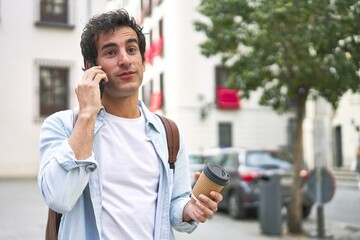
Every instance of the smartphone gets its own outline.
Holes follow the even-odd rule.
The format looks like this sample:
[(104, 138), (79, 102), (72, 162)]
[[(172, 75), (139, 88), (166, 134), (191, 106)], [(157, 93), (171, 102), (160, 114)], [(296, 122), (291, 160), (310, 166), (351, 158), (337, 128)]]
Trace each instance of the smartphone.
[[(102, 80), (99, 82), (99, 86), (101, 98), (102, 98), (105, 86), (105, 82), (106, 81)], [(88, 69), (89, 68), (90, 68), (94, 66), (97, 66), (97, 63), (95, 62), (90, 62)]]
[(99, 82), (99, 86), (101, 98), (102, 98), (105, 86), (105, 82), (106, 81), (102, 80)]

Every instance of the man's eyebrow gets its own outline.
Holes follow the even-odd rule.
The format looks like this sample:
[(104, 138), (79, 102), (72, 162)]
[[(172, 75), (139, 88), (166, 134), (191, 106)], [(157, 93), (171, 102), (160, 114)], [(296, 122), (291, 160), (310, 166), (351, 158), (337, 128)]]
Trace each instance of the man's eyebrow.
[[(102, 46), (101, 50), (103, 50), (107, 48), (115, 47), (118, 45), (114, 43), (107, 43), (109, 44), (104, 44), (106, 45)], [(126, 40), (126, 44), (133, 43), (139, 44), (138, 43), (138, 42), (136, 38), (130, 38)]]
[(130, 38), (126, 40), (126, 43), (130, 43), (134, 42), (138, 44), (138, 42), (136, 38)]
[(114, 43), (110, 43), (103, 45), (101, 48), (101, 50), (103, 50), (107, 48), (115, 47), (117, 45)]

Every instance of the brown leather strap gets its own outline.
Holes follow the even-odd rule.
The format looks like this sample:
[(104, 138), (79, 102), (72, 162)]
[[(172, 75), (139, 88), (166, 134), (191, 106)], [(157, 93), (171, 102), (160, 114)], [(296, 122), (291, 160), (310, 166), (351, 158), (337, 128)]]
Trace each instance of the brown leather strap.
[(57, 240), (58, 238), (58, 232), (62, 214), (56, 212), (49, 208), (48, 212), (48, 216), (46, 228), (45, 233), (45, 240)]
[(166, 131), (167, 142), (168, 146), (168, 151), (169, 157), (168, 161), (170, 165), (170, 168), (174, 169), (175, 172), (175, 164), (180, 144), (179, 131), (177, 126), (175, 122), (170, 119), (163, 116), (158, 115), (161, 120), (162, 121)]

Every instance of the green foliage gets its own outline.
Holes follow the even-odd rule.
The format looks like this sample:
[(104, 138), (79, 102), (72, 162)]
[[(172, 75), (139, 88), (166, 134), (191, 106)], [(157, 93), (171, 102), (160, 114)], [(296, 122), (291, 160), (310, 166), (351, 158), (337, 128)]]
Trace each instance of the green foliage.
[(229, 83), (242, 89), (244, 97), (249, 97), (249, 93), (258, 88), (264, 89), (260, 104), (272, 106), (276, 110), (280, 112), (288, 110), (289, 100), (296, 100), (301, 89), (312, 89), (314, 93), (323, 97), (336, 107), (340, 97), (350, 89), (354, 92), (360, 92), (360, 1), (350, 0), (315, 1), (297, 0), (290, 1), (286, 0), (202, 0), (197, 10), (211, 21), (194, 21), (196, 30), (202, 32), (207, 36), (207, 40), (200, 45), (202, 54), (208, 57), (217, 55), (221, 56), (223, 64), (229, 68)]

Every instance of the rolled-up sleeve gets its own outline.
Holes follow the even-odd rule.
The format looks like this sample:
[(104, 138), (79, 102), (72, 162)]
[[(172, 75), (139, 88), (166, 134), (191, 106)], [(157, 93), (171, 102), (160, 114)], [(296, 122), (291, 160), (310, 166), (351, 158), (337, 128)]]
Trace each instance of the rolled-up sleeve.
[(173, 217), (174, 215), (173, 222), (173, 226), (176, 230), (181, 232), (192, 233), (197, 227), (199, 223), (200, 222), (195, 221), (185, 222), (183, 220), (183, 212), (185, 207), (189, 200), (190, 199), (184, 198), (183, 198), (176, 204), (180, 204), (178, 208), (174, 208)]
[(68, 143), (68, 139), (71, 133), (73, 126), (72, 111), (64, 111), (53, 115), (44, 121), (40, 134), (40, 167), (38, 177), (38, 181), (40, 190), (45, 202), (49, 207), (58, 212), (63, 213), (71, 210), (79, 198), (88, 183), (90, 176), (97, 168), (97, 164), (93, 152), (89, 158), (82, 160), (75, 159), (75, 155)]
[(177, 231), (190, 233), (194, 231), (199, 224), (197, 221), (185, 222), (183, 220), (183, 212), (186, 205), (190, 199), (191, 187), (190, 178), (189, 163), (185, 146), (184, 142), (181, 136), (180, 141), (181, 146), (178, 153), (175, 170), (173, 191), (171, 207), (171, 221), (172, 225)]
[(95, 160), (94, 153), (92, 153), (90, 157), (86, 159), (82, 160), (76, 160), (75, 155), (70, 146), (68, 142), (69, 141), (64, 141), (61, 148), (60, 149), (58, 153), (57, 151), (55, 158), (60, 165), (66, 170), (69, 171), (75, 168), (81, 167), (85, 167), (86, 172), (90, 173), (90, 172), (94, 171), (97, 167), (97, 163)]

